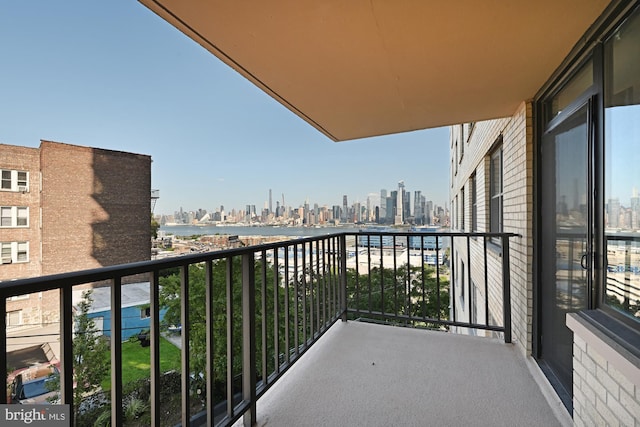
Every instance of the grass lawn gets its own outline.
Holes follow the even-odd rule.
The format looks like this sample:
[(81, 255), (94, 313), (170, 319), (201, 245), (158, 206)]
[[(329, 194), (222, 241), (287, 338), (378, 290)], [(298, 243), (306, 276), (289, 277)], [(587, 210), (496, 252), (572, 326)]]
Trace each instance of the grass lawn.
[[(126, 384), (137, 379), (150, 377), (150, 347), (142, 347), (138, 341), (126, 341), (122, 343), (122, 383)], [(173, 370), (180, 370), (181, 353), (179, 349), (161, 336), (160, 341), (160, 368), (161, 372)], [(103, 379), (101, 385), (104, 391), (110, 390), (110, 377)]]

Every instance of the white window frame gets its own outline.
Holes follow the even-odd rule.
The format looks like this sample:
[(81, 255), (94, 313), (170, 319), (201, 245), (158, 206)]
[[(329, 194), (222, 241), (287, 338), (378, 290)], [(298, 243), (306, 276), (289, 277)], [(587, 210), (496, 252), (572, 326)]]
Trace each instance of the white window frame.
[(469, 195), (471, 199), (470, 201), (471, 211), (471, 232), (478, 232), (477, 216), (478, 212), (477, 207), (477, 184), (476, 173), (474, 172), (471, 176), (469, 181), (469, 185), (470, 189), (469, 190), (470, 194)]
[[(30, 258), (30, 250), (28, 241), (22, 241), (18, 242), (16, 241), (14, 242), (0, 242), (0, 257), (1, 262), (0, 265), (4, 264), (23, 263), (28, 263)], [(9, 257), (3, 256), (7, 248), (9, 249)], [(20, 259), (22, 254), (24, 254), (23, 259)]]
[(150, 314), (150, 307), (146, 307), (148, 308), (141, 308), (140, 311), (140, 319), (147, 319), (151, 317)]
[[(29, 207), (19, 206), (0, 206), (0, 228), (29, 228)], [(9, 225), (3, 225), (1, 220), (9, 218)], [(26, 219), (26, 224), (19, 225), (19, 219)], [(9, 215), (5, 215), (3, 214), (9, 211)]]
[[(25, 192), (29, 192), (29, 171), (18, 170), (0, 169), (0, 191)], [(24, 179), (19, 179), (19, 174), (24, 174)]]
[[(504, 206), (503, 201), (503, 194), (504, 190), (503, 185), (503, 148), (501, 143), (497, 148), (492, 151), (490, 155), (490, 177), (489, 181), (490, 191), (490, 210), (489, 231), (492, 232), (499, 233), (503, 231)], [(499, 217), (496, 218), (496, 213)]]
[[(0, 242), (0, 262), (3, 264), (9, 264), (13, 262), (13, 253), (12, 242)], [(7, 250), (8, 247), (8, 258), (5, 254)]]
[[(16, 242), (16, 263), (24, 263), (29, 262), (29, 244), (30, 243), (22, 241), (24, 242)], [(22, 260), (21, 258), (21, 254), (24, 254)]]
[[(23, 325), (22, 310), (15, 310), (11, 311), (7, 311), (6, 316), (6, 324), (7, 328), (22, 326)], [(18, 319), (19, 320), (15, 323), (9, 322), (12, 317), (11, 315), (17, 315)]]
[[(0, 170), (0, 190), (5, 191), (11, 191), (13, 186), (13, 178), (12, 180), (13, 175), (11, 170), (1, 169)], [(8, 178), (6, 177), (8, 174)], [(7, 183), (8, 181), (8, 185), (7, 187)]]

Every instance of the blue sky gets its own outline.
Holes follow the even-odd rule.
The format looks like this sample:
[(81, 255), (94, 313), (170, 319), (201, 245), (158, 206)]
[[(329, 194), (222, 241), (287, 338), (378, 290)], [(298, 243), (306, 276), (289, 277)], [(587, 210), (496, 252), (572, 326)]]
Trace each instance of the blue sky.
[(0, 143), (37, 147), (41, 139), (152, 155), (152, 187), (161, 190), (155, 213), (170, 213), (182, 207), (186, 210), (225, 208), (243, 208), (249, 203), (261, 208), (268, 199), (268, 190), (273, 189), (274, 205), (284, 192), (286, 204), (297, 207), (306, 200), (322, 205), (342, 204), (342, 194), (348, 195), (350, 202), (365, 202), (368, 194), (396, 188), (398, 180), (404, 180), (408, 191), (421, 190), (426, 197), (441, 205), (446, 203), (448, 195), (448, 129), (444, 128), (338, 143), (334, 143), (222, 63), (198, 45), (134, 0), (92, 1), (3, 1), (0, 10)]

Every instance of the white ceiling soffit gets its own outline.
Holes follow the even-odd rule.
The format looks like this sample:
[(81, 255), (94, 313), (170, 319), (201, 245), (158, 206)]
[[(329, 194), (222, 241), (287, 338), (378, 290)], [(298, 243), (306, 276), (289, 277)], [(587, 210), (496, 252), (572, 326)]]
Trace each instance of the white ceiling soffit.
[(388, 134), (511, 115), (522, 101), (533, 97), (609, 3), (603, 0), (426, 1), (370, 0), (291, 1), (201, 0), (139, 0), (144, 4), (327, 136), (336, 141)]

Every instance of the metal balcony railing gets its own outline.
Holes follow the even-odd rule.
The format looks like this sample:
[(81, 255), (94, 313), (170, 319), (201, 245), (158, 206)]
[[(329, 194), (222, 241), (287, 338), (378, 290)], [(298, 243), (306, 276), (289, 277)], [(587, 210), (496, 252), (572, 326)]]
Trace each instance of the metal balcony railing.
[[(7, 298), (37, 292), (60, 290), (60, 391), (62, 403), (73, 404), (74, 379), (73, 370), (74, 310), (71, 291), (79, 285), (107, 283), (110, 288), (111, 309), (110, 342), (111, 378), (110, 383), (111, 425), (124, 425), (124, 406), (129, 398), (123, 393), (122, 338), (122, 285), (131, 277), (146, 277), (149, 283), (150, 344), (149, 405), (151, 426), (167, 423), (163, 412), (160, 340), (167, 323), (161, 322), (161, 313), (170, 302), (181, 326), (180, 407), (182, 425), (231, 425), (242, 417), (246, 426), (256, 421), (256, 402), (301, 355), (337, 320), (357, 319), (416, 327), (491, 331), (504, 334), (505, 342), (511, 342), (511, 326), (509, 244), (511, 233), (400, 233), (363, 232), (359, 233), (340, 233), (244, 248), (197, 254), (0, 283), (0, 353), (7, 355)], [(8, 377), (5, 359), (0, 365), (0, 374)], [(5, 404), (6, 396), (3, 392), (0, 402)]]

